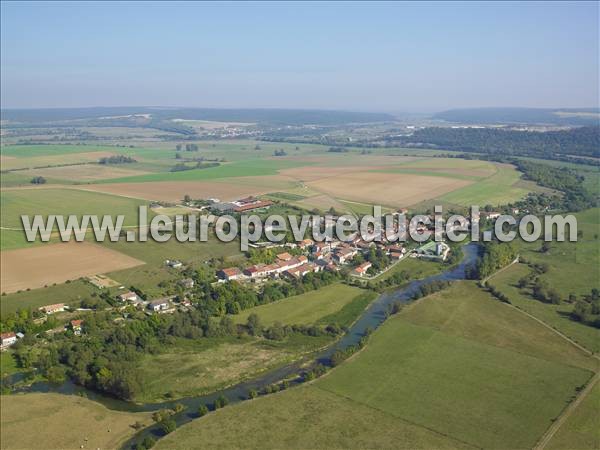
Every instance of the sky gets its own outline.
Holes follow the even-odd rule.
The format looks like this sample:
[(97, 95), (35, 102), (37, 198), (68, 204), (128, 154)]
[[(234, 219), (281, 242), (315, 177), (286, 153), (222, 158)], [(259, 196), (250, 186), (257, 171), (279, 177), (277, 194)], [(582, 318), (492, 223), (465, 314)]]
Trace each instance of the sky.
[(113, 106), (175, 106), (241, 108), (309, 108), (393, 112), (429, 112), (462, 107), (519, 106), (526, 107), (599, 107), (599, 7), (597, 2), (459, 3), (314, 3), (222, 3), (12, 2), (1, 1), (1, 108)]

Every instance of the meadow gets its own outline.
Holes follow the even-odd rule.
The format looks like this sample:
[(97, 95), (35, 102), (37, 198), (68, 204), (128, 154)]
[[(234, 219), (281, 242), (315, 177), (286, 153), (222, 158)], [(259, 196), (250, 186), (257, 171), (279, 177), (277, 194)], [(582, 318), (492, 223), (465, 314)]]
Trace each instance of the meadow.
[[(132, 226), (138, 223), (138, 207), (147, 203), (142, 201), (100, 193), (87, 192), (73, 189), (56, 189), (40, 188), (35, 189), (3, 190), (0, 194), (1, 209), (2, 213), (0, 224), (2, 228), (1, 249), (5, 250), (30, 246), (25, 237), (21, 220), (21, 215), (33, 216), (39, 214), (45, 218), (50, 214), (67, 216), (73, 214), (79, 218), (85, 214), (102, 216), (109, 213), (112, 217), (119, 215), (125, 215), (124, 226)], [(149, 211), (149, 217), (153, 213)]]
[(238, 323), (245, 323), (250, 314), (257, 314), (262, 324), (268, 326), (276, 322), (292, 325), (307, 325), (315, 323), (325, 317), (338, 312), (360, 295), (363, 291), (358, 288), (339, 283), (335, 283), (318, 290), (309, 292), (245, 310), (233, 318)]
[(137, 421), (143, 426), (152, 423), (149, 413), (127, 413), (110, 410), (96, 402), (78, 396), (47, 393), (30, 393), (26, 394), (2, 395), (1, 422), (2, 434), (0, 449), (30, 449), (35, 448), (56, 449), (79, 448), (118, 448), (120, 444), (135, 433), (133, 426)]
[[(486, 336), (496, 317), (496, 306), (503, 307), (488, 296), (479, 301), (487, 301), (491, 308), (485, 313), (487, 321), (472, 319), (469, 305), (462, 304), (453, 316), (459, 321), (474, 321), (471, 333), (458, 333), (440, 328), (437, 320), (430, 320), (426, 311), (420, 313), (419, 322), (413, 319), (410, 307), (377, 331), (364, 352), (317, 383), (320, 388), (364, 404), (478, 447), (491, 448), (531, 448), (580, 387), (589, 380), (592, 372), (560, 362), (561, 351), (554, 352), (554, 358), (541, 357), (538, 345), (547, 352), (545, 339), (551, 339), (551, 332), (536, 331), (544, 339), (531, 339), (530, 347), (521, 346), (516, 350), (509, 345), (492, 341)], [(476, 287), (463, 284), (446, 293), (446, 298), (469, 298), (477, 295)], [(509, 320), (504, 331), (518, 331), (523, 324)], [(423, 301), (425, 309), (440, 297), (435, 295)], [(526, 334), (535, 328), (535, 323), (527, 323)], [(512, 341), (512, 345), (520, 346), (521, 342)]]
[(600, 281), (598, 277), (598, 267), (600, 267), (600, 249), (598, 237), (598, 227), (600, 223), (600, 209), (594, 208), (576, 214), (578, 229), (581, 233), (576, 242), (552, 242), (547, 252), (541, 252), (541, 242), (527, 243), (518, 241), (521, 257), (536, 264), (544, 264), (548, 271), (538, 276), (542, 281), (559, 292), (563, 303), (558, 305), (546, 304), (532, 298), (530, 288), (521, 289), (517, 286), (520, 279), (530, 274), (534, 270), (524, 264), (515, 265), (500, 273), (490, 280), (490, 284), (508, 296), (512, 304), (535, 316), (568, 336), (591, 351), (600, 352), (600, 330), (574, 321), (568, 317), (574, 306), (566, 301), (571, 293), (577, 296), (588, 295), (593, 288), (600, 288)]
[(551, 450), (574, 449), (596, 449), (600, 448), (600, 419), (598, 415), (598, 408), (600, 404), (600, 384), (596, 383), (590, 394), (583, 401), (573, 413), (561, 427), (548, 444), (546, 448)]
[(200, 442), (210, 442), (211, 448), (222, 449), (235, 448), (258, 449), (354, 449), (377, 448), (426, 449), (469, 449), (474, 447), (390, 415), (377, 409), (311, 386), (304, 386), (228, 407), (184, 426), (159, 441), (155, 448), (165, 450), (182, 450), (192, 448)]
[(516, 186), (522, 175), (511, 166), (496, 164), (497, 169), (496, 173), (471, 185), (440, 196), (441, 200), (452, 203), (464, 206), (478, 205), (482, 206), (489, 205), (495, 206), (512, 202), (526, 196), (529, 190)]
[(535, 321), (502, 304), (471, 282), (456, 282), (451, 288), (415, 302), (387, 321), (372, 335), (365, 349), (313, 383), (224, 409), (184, 426), (158, 443), (158, 448), (189, 448), (195, 442), (221, 443), (219, 447), (270, 448), (366, 448), (379, 447), (410, 448), (531, 448), (576, 393), (577, 389), (590, 379), (595, 362), (584, 353)]
[(261, 338), (246, 337), (207, 338), (195, 340), (177, 339), (157, 355), (145, 355), (137, 367), (142, 381), (143, 390), (134, 400), (143, 402), (177, 398), (211, 392), (256, 376), (261, 373), (290, 362), (325, 345), (332, 339), (326, 336), (315, 337), (292, 335), (281, 341), (271, 341)]

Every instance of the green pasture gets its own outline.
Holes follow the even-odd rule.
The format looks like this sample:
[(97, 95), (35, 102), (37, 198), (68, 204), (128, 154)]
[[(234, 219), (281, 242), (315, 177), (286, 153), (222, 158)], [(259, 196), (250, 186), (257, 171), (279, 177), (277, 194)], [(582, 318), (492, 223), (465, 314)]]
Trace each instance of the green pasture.
[(315, 323), (325, 317), (338, 312), (350, 303), (364, 291), (358, 288), (336, 283), (314, 291), (309, 292), (245, 310), (233, 318), (238, 323), (245, 323), (249, 315), (254, 313), (259, 316), (261, 323), (268, 326), (276, 322), (287, 324), (301, 324), (306, 325)]
[[(418, 425), (431, 429), (465, 443), (484, 448), (531, 448), (562, 410), (578, 388), (588, 381), (592, 372), (547, 358), (548, 347), (544, 342), (538, 353), (535, 342), (521, 348), (514, 342), (510, 345), (497, 346), (488, 336), (488, 329), (496, 320), (495, 307), (483, 312), (485, 323), (471, 317), (473, 311), (469, 304), (464, 304), (448, 316), (459, 322), (440, 329), (438, 319), (430, 319), (426, 310), (416, 321), (409, 310), (390, 320), (375, 333), (368, 346), (360, 355), (344, 364), (328, 376), (317, 382), (318, 387)], [(540, 326), (533, 321), (525, 324), (517, 318), (517, 311), (505, 326), (516, 331), (525, 325), (530, 331)], [(474, 293), (474, 287), (460, 287), (454, 294), (460, 298)], [(469, 332), (463, 331), (466, 326), (463, 322), (474, 321)], [(490, 297), (480, 301), (495, 302)], [(423, 301), (430, 303), (430, 298)]]
[(464, 206), (479, 205), (483, 206), (488, 204), (495, 205), (506, 204), (524, 197), (529, 191), (514, 185), (520, 180), (521, 175), (518, 171), (511, 167), (499, 166), (497, 172), (493, 175), (472, 184), (448, 193), (440, 197), (440, 200)]
[[(99, 193), (67, 189), (28, 189), (26, 190), (10, 190), (0, 192), (1, 212), (2, 240), (1, 245), (3, 250), (28, 246), (24, 233), (18, 230), (23, 230), (21, 215), (28, 215), (32, 221), (33, 215), (42, 215), (45, 221), (50, 214), (65, 216), (65, 224), (67, 215), (75, 215), (79, 218), (84, 215), (98, 215), (101, 223), (101, 216), (109, 213), (115, 221), (117, 215), (125, 215), (124, 226), (135, 226), (138, 221), (138, 207), (146, 203), (139, 200)], [(149, 211), (149, 217), (153, 213)]]

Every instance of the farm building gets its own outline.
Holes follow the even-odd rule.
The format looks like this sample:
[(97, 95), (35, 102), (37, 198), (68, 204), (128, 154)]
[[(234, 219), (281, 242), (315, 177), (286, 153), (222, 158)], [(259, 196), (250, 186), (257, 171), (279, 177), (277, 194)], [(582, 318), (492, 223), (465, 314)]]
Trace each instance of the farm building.
[(5, 332), (7, 333), (2, 333), (0, 336), (0, 348), (3, 350), (11, 346), (16, 343), (17, 339), (16, 333), (12, 332)]
[(171, 305), (170, 298), (168, 297), (164, 297), (166, 298), (157, 299), (152, 301), (148, 303), (148, 309), (152, 310), (154, 312), (162, 312), (170, 309)]
[(226, 281), (230, 281), (239, 279), (243, 277), (243, 274), (241, 270), (236, 267), (230, 267), (232, 268), (227, 268), (219, 270), (217, 273), (217, 277), (222, 280)]
[(289, 253), (287, 252), (282, 252), (277, 255), (277, 259), (281, 261), (288, 261), (294, 257)]
[(133, 303), (137, 303), (141, 300), (138, 295), (134, 292), (130, 291), (125, 293), (118, 295), (118, 299), (122, 302), (126, 302), (128, 301)]
[(369, 262), (365, 262), (355, 268), (354, 271), (357, 275), (362, 276), (366, 275), (367, 272), (370, 267), (371, 269), (372, 264)]
[(70, 323), (71, 328), (74, 334), (78, 336), (82, 334), (82, 328), (83, 320), (71, 320)]
[(60, 304), (55, 304), (43, 306), (38, 309), (46, 314), (53, 314), (59, 312), (65, 311), (66, 307), (64, 303), (58, 303)]

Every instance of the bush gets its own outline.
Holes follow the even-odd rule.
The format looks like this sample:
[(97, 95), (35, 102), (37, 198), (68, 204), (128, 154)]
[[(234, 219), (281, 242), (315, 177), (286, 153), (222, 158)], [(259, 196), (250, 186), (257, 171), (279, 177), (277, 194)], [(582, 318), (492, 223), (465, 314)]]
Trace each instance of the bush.
[(222, 393), (215, 401), (214, 407), (215, 405), (215, 410), (223, 407), (227, 405), (228, 403), (228, 399)]
[(174, 419), (170, 418), (166, 418), (160, 422), (160, 425), (161, 429), (165, 435), (170, 433), (174, 431), (177, 427), (177, 425)]
[(202, 417), (209, 413), (209, 410), (207, 406), (205, 405), (201, 405), (198, 409), (198, 416), (201, 417)]

